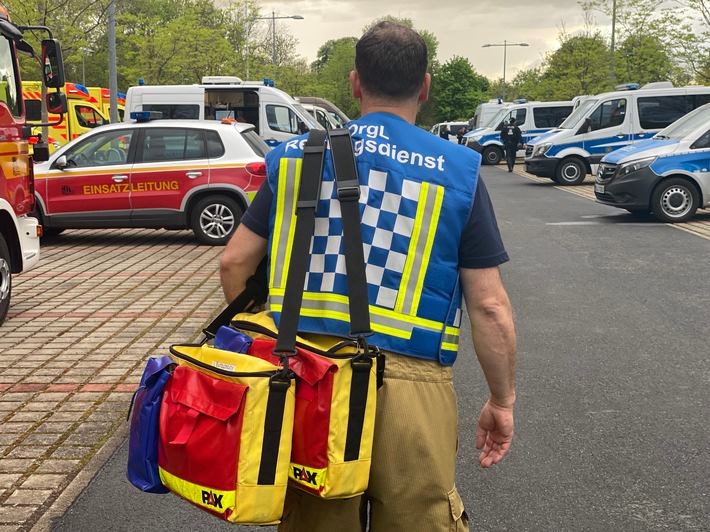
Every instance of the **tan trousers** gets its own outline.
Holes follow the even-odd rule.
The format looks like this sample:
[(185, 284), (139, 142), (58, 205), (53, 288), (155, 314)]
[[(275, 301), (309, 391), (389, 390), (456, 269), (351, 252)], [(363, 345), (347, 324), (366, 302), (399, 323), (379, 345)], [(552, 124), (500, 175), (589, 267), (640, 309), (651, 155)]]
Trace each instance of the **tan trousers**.
[(376, 424), (369, 487), (364, 496), (343, 500), (323, 500), (290, 488), (286, 498), (284, 517), (278, 531), (301, 532), (419, 532), (468, 532), (468, 520), (460, 497), (454, 485), (457, 442), (457, 405), (452, 379), (452, 369), (433, 362), (397, 355), (387, 354), (384, 385), (378, 390)]

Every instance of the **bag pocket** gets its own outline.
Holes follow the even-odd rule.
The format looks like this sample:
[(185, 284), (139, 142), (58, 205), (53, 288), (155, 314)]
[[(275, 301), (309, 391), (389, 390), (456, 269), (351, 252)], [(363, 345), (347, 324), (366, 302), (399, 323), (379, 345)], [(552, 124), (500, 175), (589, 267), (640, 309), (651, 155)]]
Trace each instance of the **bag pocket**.
[(185, 366), (178, 366), (166, 387), (160, 414), (159, 466), (161, 480), (170, 490), (205, 510), (227, 520), (235, 510), (236, 504), (237, 476), (244, 411), (243, 407), (248, 386), (225, 381), (197, 371)]

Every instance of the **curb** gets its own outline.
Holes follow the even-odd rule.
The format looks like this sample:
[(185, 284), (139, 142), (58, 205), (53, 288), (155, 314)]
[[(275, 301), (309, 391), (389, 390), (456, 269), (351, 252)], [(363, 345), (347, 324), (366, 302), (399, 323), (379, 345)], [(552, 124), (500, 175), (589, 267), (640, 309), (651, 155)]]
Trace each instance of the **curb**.
[(127, 422), (114, 432), (100, 449), (89, 461), (76, 476), (30, 530), (30, 532), (50, 532), (55, 524), (55, 520), (61, 518), (69, 509), (101, 469), (113, 455), (129, 435), (129, 426)]

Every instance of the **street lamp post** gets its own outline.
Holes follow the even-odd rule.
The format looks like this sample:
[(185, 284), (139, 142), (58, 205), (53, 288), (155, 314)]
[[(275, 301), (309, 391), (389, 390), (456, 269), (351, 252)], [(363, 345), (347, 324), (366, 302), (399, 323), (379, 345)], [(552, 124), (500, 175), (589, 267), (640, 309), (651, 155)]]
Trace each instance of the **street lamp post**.
[(272, 20), (272, 54), (273, 74), (273, 78), (275, 81), (276, 73), (276, 29), (275, 24), (277, 19), (289, 19), (302, 20), (305, 18), (299, 15), (283, 16), (275, 16), (275, 10), (272, 10), (272, 17), (256, 17), (252, 20)]
[(487, 48), (488, 47), (493, 47), (502, 46), (504, 49), (503, 75), (502, 88), (502, 98), (505, 102), (506, 92), (506, 84), (505, 86), (506, 70), (507, 47), (512, 46), (519, 46), (526, 47), (530, 45), (526, 43), (511, 43), (505, 40), (502, 43), (489, 44), (485, 44), (481, 47)]
[(85, 69), (85, 54), (89, 54), (94, 52), (94, 50), (90, 48), (82, 47), (80, 51), (82, 55), (82, 85), (86, 86)]

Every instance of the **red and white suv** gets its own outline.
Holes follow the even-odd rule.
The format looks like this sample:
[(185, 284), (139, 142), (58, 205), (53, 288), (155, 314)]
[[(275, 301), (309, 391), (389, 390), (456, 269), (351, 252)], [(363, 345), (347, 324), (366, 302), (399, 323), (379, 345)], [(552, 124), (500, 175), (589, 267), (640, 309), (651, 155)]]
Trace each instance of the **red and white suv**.
[(270, 149), (257, 134), (252, 125), (232, 121), (152, 120), (105, 125), (86, 133), (55, 152), (48, 161), (35, 166), (36, 215), (49, 235), (73, 228), (145, 228), (192, 229), (199, 242), (211, 245), (224, 245), (234, 232), (243, 213), (265, 178), (264, 156)]

